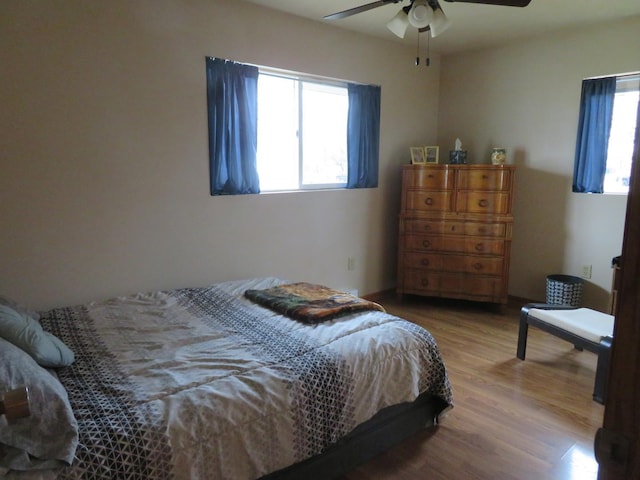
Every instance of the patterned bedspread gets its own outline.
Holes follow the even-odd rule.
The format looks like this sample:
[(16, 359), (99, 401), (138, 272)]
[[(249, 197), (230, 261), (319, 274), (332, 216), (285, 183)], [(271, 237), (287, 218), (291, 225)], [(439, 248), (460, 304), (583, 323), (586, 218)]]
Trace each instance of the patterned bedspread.
[(445, 368), (432, 336), (427, 331), (407, 321), (379, 311), (354, 314), (311, 326), (286, 318), (249, 301), (242, 296), (246, 289), (263, 289), (282, 283), (276, 279), (258, 279), (247, 282), (229, 282), (208, 287), (133, 295), (71, 308), (55, 309), (41, 316), (43, 327), (61, 338), (76, 354), (75, 364), (57, 372), (68, 393), (79, 427), (79, 445), (73, 465), (57, 471), (57, 478), (124, 479), (254, 479), (319, 453), (385, 406), (413, 400), (425, 390), (451, 403), (451, 391)]

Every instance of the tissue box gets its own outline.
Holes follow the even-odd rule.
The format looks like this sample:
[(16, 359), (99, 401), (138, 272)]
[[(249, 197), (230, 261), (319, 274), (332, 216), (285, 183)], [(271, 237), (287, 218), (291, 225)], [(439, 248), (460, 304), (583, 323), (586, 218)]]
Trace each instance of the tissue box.
[(466, 164), (467, 160), (467, 151), (463, 150), (451, 150), (453, 151), (449, 151), (449, 163), (452, 164)]

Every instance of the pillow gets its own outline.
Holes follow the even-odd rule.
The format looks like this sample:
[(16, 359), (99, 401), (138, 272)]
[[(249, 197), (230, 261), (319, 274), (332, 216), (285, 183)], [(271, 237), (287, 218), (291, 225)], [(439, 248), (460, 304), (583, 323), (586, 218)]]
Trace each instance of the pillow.
[(6, 306), (14, 310), (20, 314), (27, 315), (35, 320), (39, 320), (40, 316), (37, 312), (26, 307), (17, 302), (12, 299), (0, 295), (0, 305)]
[(47, 367), (60, 367), (70, 365), (74, 360), (74, 354), (60, 339), (42, 329), (42, 327), (36, 320), (5, 305), (0, 305), (0, 336), (28, 353), (41, 365)]
[(38, 365), (30, 355), (6, 340), (0, 338), (0, 392), (6, 392), (24, 385), (29, 389), (29, 402), (31, 413), (29, 417), (7, 420), (5, 415), (0, 415), (0, 476), (11, 470), (25, 470), (62, 467), (72, 463), (78, 443), (78, 426), (70, 405), (66, 390), (54, 375)]

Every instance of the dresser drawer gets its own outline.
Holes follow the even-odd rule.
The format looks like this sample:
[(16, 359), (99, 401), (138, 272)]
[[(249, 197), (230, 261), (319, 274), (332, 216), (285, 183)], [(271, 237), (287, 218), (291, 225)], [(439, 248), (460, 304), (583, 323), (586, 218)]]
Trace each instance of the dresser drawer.
[(512, 173), (511, 169), (499, 168), (485, 168), (477, 169), (471, 168), (466, 170), (460, 170), (458, 173), (458, 188), (466, 190), (480, 190), (503, 191), (511, 191)]
[(498, 277), (472, 277), (463, 275), (441, 274), (440, 291), (443, 295), (449, 296), (453, 293), (458, 292), (467, 292), (470, 296), (489, 298), (499, 298), (502, 293), (502, 279)]
[(457, 212), (491, 214), (508, 214), (510, 209), (510, 197), (508, 193), (486, 192), (458, 191), (456, 202), (456, 208)]
[(464, 273), (480, 274), (487, 275), (501, 275), (503, 271), (504, 259), (500, 256), (447, 255), (434, 253), (412, 252), (406, 252), (402, 261), (404, 269), (412, 269)]
[(505, 223), (490, 223), (468, 222), (464, 222), (464, 231), (465, 235), (482, 236), (501, 237), (505, 237), (507, 233), (507, 228)]
[(405, 189), (420, 188), (442, 190), (451, 190), (454, 188), (455, 176), (455, 172), (447, 167), (408, 167), (403, 172), (403, 183)]
[(405, 250), (410, 250), (426, 252), (443, 252), (491, 255), (503, 255), (505, 251), (505, 241), (498, 239), (458, 236), (418, 235), (407, 234), (401, 237), (401, 240), (404, 244)]
[(470, 276), (463, 274), (451, 274), (413, 270), (406, 270), (403, 276), (403, 292), (453, 298), (471, 298), (482, 301), (501, 301), (503, 296), (503, 282), (501, 277), (481, 276)]
[(409, 211), (432, 212), (444, 212), (453, 210), (453, 202), (454, 196), (452, 191), (430, 191), (410, 190), (406, 192), (405, 201), (405, 208)]
[(431, 291), (434, 295), (439, 293), (439, 285), (441, 274), (437, 272), (432, 272), (412, 270), (405, 270), (403, 278), (404, 291), (411, 293), (418, 293), (427, 294)]
[(422, 233), (441, 234), (449, 232), (455, 232), (453, 233), (463, 232), (464, 228), (464, 222), (452, 222), (443, 220), (412, 218), (403, 218), (401, 222), (401, 232), (412, 233)]
[(401, 233), (421, 233), (444, 234), (453, 234), (477, 236), (505, 237), (507, 232), (506, 223), (493, 223), (471, 222), (432, 219), (410, 218), (402, 218), (401, 223)]

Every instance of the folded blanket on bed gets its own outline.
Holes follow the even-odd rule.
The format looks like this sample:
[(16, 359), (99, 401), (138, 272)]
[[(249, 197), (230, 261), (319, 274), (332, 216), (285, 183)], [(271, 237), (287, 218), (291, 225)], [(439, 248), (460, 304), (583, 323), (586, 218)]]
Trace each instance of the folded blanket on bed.
[(302, 282), (276, 286), (272, 288), (261, 290), (245, 290), (245, 296), (253, 301), (278, 313), (308, 324), (314, 324), (332, 319), (339, 316), (354, 312), (369, 310), (385, 311), (381, 305), (324, 286)]

